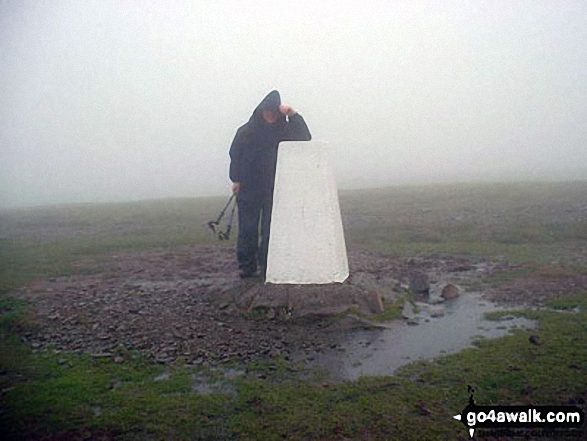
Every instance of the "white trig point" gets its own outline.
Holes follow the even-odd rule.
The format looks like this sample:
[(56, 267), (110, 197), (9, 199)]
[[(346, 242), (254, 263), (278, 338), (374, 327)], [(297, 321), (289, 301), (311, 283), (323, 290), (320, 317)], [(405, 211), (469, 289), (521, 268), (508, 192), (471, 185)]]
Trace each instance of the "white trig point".
[(286, 284), (321, 284), (345, 281), (349, 274), (348, 263), (336, 184), (330, 162), (330, 148), (328, 143), (323, 141), (289, 141), (280, 143), (278, 154), (266, 277), (266, 282)]

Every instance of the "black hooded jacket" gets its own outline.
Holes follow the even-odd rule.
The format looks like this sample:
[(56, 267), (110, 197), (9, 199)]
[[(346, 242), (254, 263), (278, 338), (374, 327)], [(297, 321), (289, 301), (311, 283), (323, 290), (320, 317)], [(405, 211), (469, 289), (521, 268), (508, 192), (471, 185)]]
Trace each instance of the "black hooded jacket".
[[(260, 199), (272, 197), (276, 168), (278, 144), (282, 141), (311, 141), (311, 135), (302, 115), (296, 114), (287, 118), (278, 111), (281, 103), (279, 92), (273, 90), (262, 101), (254, 111), (249, 121), (238, 129), (230, 149), (230, 181), (240, 183), (239, 199)], [(272, 110), (279, 114), (278, 120), (272, 124), (266, 123), (263, 118), (263, 110)]]

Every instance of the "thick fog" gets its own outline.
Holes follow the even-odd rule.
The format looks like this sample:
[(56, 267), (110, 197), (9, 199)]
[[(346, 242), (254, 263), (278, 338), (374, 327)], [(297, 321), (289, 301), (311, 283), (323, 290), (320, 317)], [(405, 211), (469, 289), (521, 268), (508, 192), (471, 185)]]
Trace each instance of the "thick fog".
[(305, 118), (315, 139), (331, 141), (337, 180), (341, 188), (444, 182), (587, 179), (587, 4), (583, 1), (380, 1), (226, 1), (14, 0), (0, 2), (0, 206), (9, 206), (229, 194), (228, 151), (233, 136), (265, 94), (274, 89)]

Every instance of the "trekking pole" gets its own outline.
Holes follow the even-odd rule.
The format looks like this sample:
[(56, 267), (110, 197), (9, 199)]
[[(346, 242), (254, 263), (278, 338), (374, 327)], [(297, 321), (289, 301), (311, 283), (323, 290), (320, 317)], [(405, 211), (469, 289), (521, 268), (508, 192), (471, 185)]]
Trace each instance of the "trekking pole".
[(227, 228), (225, 233), (219, 233), (219, 236), (220, 240), (229, 240), (232, 227), (233, 223), (234, 215), (237, 205), (236, 202), (232, 205), (232, 209), (229, 216), (227, 220)]
[[(221, 233), (218, 229), (220, 222), (224, 216), (226, 211), (231, 203), (234, 199), (236, 194), (232, 194), (228, 200), (224, 207), (215, 221), (211, 221), (207, 223), (207, 226), (212, 230), (213, 234), (218, 236), (220, 240), (224, 240), (220, 236), (224, 233)], [(234, 212), (234, 207), (233, 210)]]

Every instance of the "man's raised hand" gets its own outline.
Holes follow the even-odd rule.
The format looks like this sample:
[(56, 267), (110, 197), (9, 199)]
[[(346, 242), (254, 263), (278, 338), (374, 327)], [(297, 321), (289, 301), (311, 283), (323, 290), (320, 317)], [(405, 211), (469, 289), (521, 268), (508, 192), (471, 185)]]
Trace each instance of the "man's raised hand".
[(279, 111), (284, 115), (287, 116), (291, 116), (296, 114), (298, 112), (290, 106), (288, 105), (281, 104), (279, 107)]

